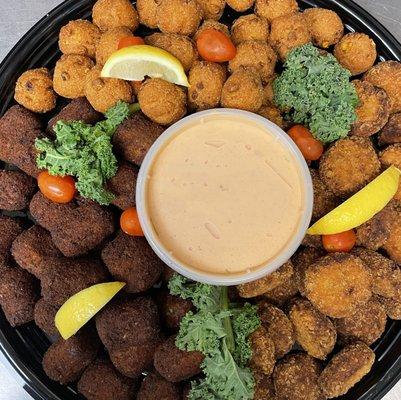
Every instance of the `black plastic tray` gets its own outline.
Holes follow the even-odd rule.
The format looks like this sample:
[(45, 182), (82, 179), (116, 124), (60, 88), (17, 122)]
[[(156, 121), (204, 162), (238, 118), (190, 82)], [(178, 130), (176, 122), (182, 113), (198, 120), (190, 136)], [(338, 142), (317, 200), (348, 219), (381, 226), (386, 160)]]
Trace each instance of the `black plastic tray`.
[[(60, 55), (57, 44), (59, 29), (70, 20), (81, 18), (87, 18), (90, 14), (93, 3), (91, 0), (67, 0), (48, 14), (31, 29), (18, 43), (0, 65), (0, 116), (13, 104), (13, 96), (15, 81), (21, 73), (30, 68), (44, 66), (52, 68)], [(49, 344), (48, 340), (34, 324), (12, 329), (0, 310), (0, 349), (26, 383), (24, 387), (36, 400), (72, 400), (82, 399), (73, 386), (61, 386), (47, 378), (42, 369), (41, 364), (42, 357)], [(341, 400), (364, 400), (381, 399), (401, 377), (401, 322), (389, 321), (385, 334), (375, 345), (376, 360), (372, 372), (345, 396)], [(343, 20), (348, 31), (364, 32), (375, 40), (380, 60), (390, 59), (401, 60), (401, 45), (382, 25), (363, 9), (349, 0), (299, 0), (302, 7), (316, 6), (329, 8), (337, 12)], [(225, 21), (231, 21), (237, 17), (237, 13), (227, 11), (224, 16)]]

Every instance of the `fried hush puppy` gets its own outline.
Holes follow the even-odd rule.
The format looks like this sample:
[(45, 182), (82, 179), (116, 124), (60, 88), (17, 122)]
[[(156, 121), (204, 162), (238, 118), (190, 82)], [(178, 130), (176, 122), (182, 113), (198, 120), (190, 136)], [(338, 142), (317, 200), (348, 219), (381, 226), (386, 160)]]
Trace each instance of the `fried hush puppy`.
[(136, 0), (136, 6), (139, 17), (139, 22), (143, 25), (147, 26), (148, 28), (155, 29), (157, 28), (157, 11), (159, 0)]
[(388, 122), (384, 127), (379, 134), (378, 142), (380, 146), (383, 146), (392, 144), (401, 143), (401, 113), (397, 113), (392, 115), (391, 115)]
[(371, 279), (369, 271), (365, 266), (361, 259), (353, 255), (342, 253), (335, 253), (320, 259), (311, 265), (305, 272), (304, 286), (306, 296), (317, 309), (323, 314), (333, 318), (342, 318), (349, 317), (357, 311), (358, 307), (366, 303), (371, 298)]
[(17, 219), (2, 215), (0, 215), (0, 268), (6, 265), (10, 257), (10, 252), (13, 242), (23, 231), (23, 225), (22, 221)]
[(21, 105), (31, 111), (38, 113), (45, 113), (55, 108), (57, 95), (53, 89), (53, 81), (50, 73), (47, 68), (39, 68), (26, 71), (19, 77), (16, 83), (14, 99)]
[(277, 107), (272, 104), (265, 104), (258, 110), (258, 114), (274, 123), (280, 127), (280, 128), (284, 129), (285, 125), (285, 122), (282, 116), (280, 111)]
[(55, 336), (53, 337), (60, 335), (55, 325), (55, 316), (59, 309), (59, 307), (49, 302), (46, 299), (42, 298), (36, 302), (34, 309), (34, 320), (36, 324), (43, 332), (49, 336)]
[(299, 9), (298, 4), (296, 0), (256, 0), (255, 5), (255, 14), (266, 19), (270, 22), (279, 17), (287, 15), (296, 13)]
[(36, 184), (33, 178), (20, 171), (0, 170), (0, 209), (11, 211), (17, 211), (26, 209), (31, 199), (37, 188)]
[(397, 264), (401, 264), (401, 212), (399, 211), (395, 214), (394, 224), (390, 232), (389, 237), (386, 242), (383, 246), (383, 248), (392, 260), (396, 262)]
[(336, 195), (340, 197), (348, 197), (364, 187), (368, 183), (376, 177), (380, 172), (380, 163), (375, 150), (371, 142), (368, 138), (363, 138), (356, 136), (339, 140), (325, 152), (320, 162), (319, 169), (320, 178), (327, 187)]
[(263, 105), (270, 105), (274, 104), (274, 96), (273, 83), (276, 78), (276, 75), (273, 75), (269, 81), (270, 82), (265, 83), (263, 87)]
[[(390, 167), (392, 165), (401, 170), (401, 144), (396, 144), (394, 145), (388, 146), (385, 150), (380, 153), (380, 161), (383, 167), (386, 168)], [(394, 197), (394, 200), (401, 201), (401, 182), (398, 190)]]
[(268, 377), (260, 372), (253, 371), (255, 381), (254, 396), (253, 400), (272, 400), (276, 399), (274, 386), (272, 378)]
[(318, 235), (312, 235), (306, 234), (304, 238), (303, 239), (301, 244), (306, 247), (309, 247), (317, 249), (323, 249), (322, 237)]
[(324, 395), (328, 398), (332, 398), (340, 396), (344, 394), (363, 378), (371, 369), (375, 359), (375, 354), (370, 348), (363, 343), (357, 342), (346, 347), (334, 356), (319, 377), (319, 384)]
[(269, 24), (267, 20), (254, 14), (250, 14), (248, 15), (244, 15), (235, 20), (231, 28), (231, 36), (232, 40), (235, 45), (248, 41), (259, 41), (267, 43), (269, 36)]
[(260, 372), (269, 377), (273, 372), (275, 364), (275, 347), (273, 339), (271, 338), (266, 329), (262, 326), (261, 326), (251, 334), (249, 338), (251, 344), (252, 352), (252, 356), (249, 362), (249, 364), (252, 369)]
[(193, 38), (194, 41), (196, 42), (197, 39), (202, 32), (207, 29), (213, 29), (218, 31), (224, 34), (228, 37), (230, 37), (230, 33), (228, 27), (224, 24), (214, 20), (208, 19), (209, 20), (205, 20), (196, 32)]
[(287, 279), (281, 284), (274, 288), (264, 293), (263, 296), (265, 298), (270, 302), (280, 307), (282, 307), (288, 301), (298, 294), (299, 290), (299, 276), (296, 272), (292, 276)]
[(376, 298), (380, 303), (383, 307), (388, 317), (389, 318), (393, 320), (401, 320), (401, 301), (400, 299), (381, 297), (383, 296), (375, 296)]
[(222, 16), (226, 5), (226, 0), (197, 0), (197, 1), (201, 8), (203, 12), (203, 18), (206, 19), (214, 20), (218, 21)]
[(186, 104), (186, 93), (182, 88), (174, 84), (158, 78), (150, 78), (142, 84), (138, 94), (138, 99), (141, 110), (149, 119), (161, 125), (170, 125), (181, 119), (187, 113)]
[(250, 9), (254, 4), (255, 2), (255, 0), (226, 0), (227, 5), (237, 12), (243, 12)]
[(98, 65), (104, 65), (108, 59), (112, 54), (118, 50), (119, 42), (122, 38), (127, 37), (133, 37), (132, 32), (128, 28), (123, 26), (120, 26), (109, 29), (100, 36), (98, 43), (96, 47), (96, 61)]
[(180, 391), (178, 385), (168, 381), (161, 376), (155, 372), (151, 372), (146, 376), (142, 382), (140, 389), (137, 396), (137, 400), (153, 400), (158, 398), (165, 400), (175, 400), (180, 399)]

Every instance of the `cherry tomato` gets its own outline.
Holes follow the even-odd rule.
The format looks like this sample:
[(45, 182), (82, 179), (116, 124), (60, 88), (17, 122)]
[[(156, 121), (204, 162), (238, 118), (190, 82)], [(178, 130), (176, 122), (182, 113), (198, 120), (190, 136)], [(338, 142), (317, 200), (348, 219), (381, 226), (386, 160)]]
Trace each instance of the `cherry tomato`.
[(321, 156), (323, 154), (324, 148), (321, 142), (313, 137), (311, 133), (308, 129), (301, 125), (295, 125), (288, 131), (288, 135), (291, 137), (298, 147), (306, 160), (311, 161), (318, 160)]
[(327, 252), (348, 252), (352, 250), (356, 243), (356, 235), (353, 229), (345, 232), (336, 234), (328, 235), (323, 235), (322, 238), (323, 246)]
[(75, 183), (74, 179), (70, 176), (54, 176), (49, 174), (48, 171), (44, 171), (39, 174), (38, 179), (38, 185), (41, 192), (45, 197), (54, 202), (63, 204), (68, 203), (72, 201), (74, 197), (76, 192)]
[(120, 218), (120, 225), (122, 230), (127, 234), (133, 236), (144, 236), (144, 234), (141, 227), (136, 209), (137, 208), (131, 207), (133, 208), (129, 208), (123, 212)]
[(202, 58), (207, 61), (216, 62), (224, 62), (232, 60), (235, 56), (237, 51), (233, 43), (229, 37), (223, 33), (217, 30), (213, 29), (206, 29), (199, 34), (197, 41), (197, 48)]
[(119, 40), (118, 49), (121, 49), (127, 47), (138, 45), (144, 45), (145, 43), (143, 39), (139, 37), (134, 36), (132, 37), (124, 37)]

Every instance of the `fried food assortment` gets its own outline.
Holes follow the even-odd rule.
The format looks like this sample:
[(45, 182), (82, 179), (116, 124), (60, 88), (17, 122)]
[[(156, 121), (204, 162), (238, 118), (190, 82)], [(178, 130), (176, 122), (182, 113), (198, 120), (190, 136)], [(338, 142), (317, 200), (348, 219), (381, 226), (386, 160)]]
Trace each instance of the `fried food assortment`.
[(32, 197), (36, 190), (36, 185), (34, 179), (22, 172), (18, 171), (14, 171), (0, 170), (0, 208), (9, 211), (16, 211), (23, 210), (27, 208)]
[(255, 14), (266, 19), (270, 22), (279, 17), (296, 13), (300, 9), (296, 0), (255, 0)]
[(222, 16), (226, 5), (226, 0), (197, 0), (197, 1), (201, 8), (203, 13), (203, 18), (206, 19), (214, 20), (218, 21)]
[(139, 21), (141, 24), (153, 29), (157, 28), (157, 10), (159, 2), (158, 0), (137, 0), (136, 3), (137, 10), (139, 17)]
[(235, 20), (231, 28), (231, 37), (233, 42), (237, 45), (243, 42), (250, 41), (256, 41), (267, 42), (269, 37), (269, 24), (265, 18), (252, 14), (242, 16)]
[(98, 43), (96, 46), (96, 50), (95, 54), (97, 65), (104, 65), (108, 59), (114, 52), (118, 50), (119, 40), (126, 37), (133, 37), (133, 35), (129, 28), (122, 26), (117, 26), (119, 27), (110, 28), (99, 37)]
[(255, 0), (226, 0), (227, 5), (229, 6), (236, 11), (241, 12), (243, 12), (250, 9), (254, 4)]

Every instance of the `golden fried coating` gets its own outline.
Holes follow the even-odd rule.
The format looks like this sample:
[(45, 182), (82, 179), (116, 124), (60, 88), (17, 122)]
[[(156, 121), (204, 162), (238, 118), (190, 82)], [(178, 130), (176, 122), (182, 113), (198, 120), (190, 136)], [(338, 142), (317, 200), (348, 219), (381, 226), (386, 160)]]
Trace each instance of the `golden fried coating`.
[(238, 18), (233, 24), (231, 28), (231, 35), (233, 43), (236, 45), (246, 41), (256, 41), (267, 42), (269, 37), (269, 24), (267, 20), (254, 14), (250, 14), (248, 15), (244, 15)]
[(198, 54), (197, 49), (195, 43), (191, 39), (186, 36), (175, 34), (155, 33), (151, 35), (146, 37), (145, 40), (146, 44), (157, 47), (163, 49), (167, 51), (173, 55), (180, 61), (183, 66), (184, 70), (187, 72), (198, 58)]
[(139, 17), (139, 22), (144, 25), (152, 29), (157, 28), (157, 11), (159, 0), (136, 0), (136, 6)]
[(182, 118), (186, 113), (186, 95), (183, 89), (178, 86), (164, 80), (156, 78), (157, 79), (150, 79), (142, 84), (138, 95), (138, 99), (142, 112), (151, 120), (162, 125), (170, 125)]
[[(380, 153), (380, 163), (381, 161), (383, 167), (386, 168), (390, 167), (392, 165), (396, 166), (399, 169), (401, 169), (401, 144), (393, 144), (395, 145), (388, 146), (385, 150)], [(398, 190), (394, 197), (396, 201), (401, 202), (401, 182)]]
[(310, 42), (311, 40), (311, 36), (306, 22), (304, 16), (300, 13), (296, 13), (294, 14), (281, 16), (273, 20), (271, 24), (270, 43), (274, 50), (278, 53), (279, 57), (284, 62), (290, 51), (297, 47), (301, 46)]
[(294, 272), (292, 263), (288, 261), (276, 271), (266, 276), (255, 281), (243, 284), (238, 285), (237, 288), (240, 296), (244, 298), (250, 298), (259, 296), (270, 290), (271, 290), (283, 283), (292, 276)]
[(104, 65), (108, 59), (114, 52), (118, 50), (119, 40), (125, 37), (132, 37), (133, 35), (131, 31), (126, 27), (116, 27), (108, 30), (101, 35), (100, 39), (96, 48), (96, 59), (97, 65)]
[(318, 384), (318, 379), (321, 369), (319, 362), (311, 357), (304, 353), (296, 353), (287, 356), (277, 364), (273, 376), (274, 384), (277, 396), (280, 400), (322, 400), (323, 398), (321, 391)]
[(277, 61), (277, 56), (269, 44), (258, 41), (247, 41), (239, 44), (237, 47), (237, 52), (235, 57), (229, 63), (229, 71), (232, 73), (236, 72), (242, 69), (245, 69), (253, 72), (259, 74), (263, 82), (269, 82), (274, 73), (274, 69)]
[(360, 258), (346, 253), (335, 253), (319, 259), (306, 270), (304, 282), (306, 296), (318, 310), (324, 314), (333, 318), (341, 318), (348, 317), (355, 313), (359, 307), (367, 302), (371, 296), (371, 277), (369, 271)]
[(270, 22), (277, 18), (285, 15), (292, 14), (296, 13), (299, 9), (298, 5), (296, 0), (256, 0), (255, 5), (255, 14), (266, 19)]
[(85, 82), (85, 95), (93, 108), (97, 111), (104, 113), (119, 101), (123, 101), (131, 103), (133, 95), (131, 85), (127, 82), (119, 79), (109, 78), (100, 78), (101, 67), (95, 67), (89, 73)]
[(223, 14), (226, 4), (226, 0), (197, 0), (197, 1), (201, 8), (203, 12), (203, 18), (208, 19), (214, 20), (218, 21), (221, 17)]
[(323, 8), (313, 7), (305, 10), (303, 14), (308, 25), (312, 37), (312, 41), (314, 45), (325, 49), (338, 43), (344, 34), (344, 26), (341, 19), (336, 12)]
[(269, 81), (270, 82), (265, 83), (263, 87), (263, 105), (275, 104), (274, 103), (274, 96), (273, 83), (276, 78), (276, 75), (274, 74)]
[(272, 104), (265, 104), (258, 110), (258, 114), (269, 120), (277, 125), (281, 128), (284, 129), (285, 125), (285, 123), (280, 111), (277, 107)]
[(256, 112), (261, 108), (263, 101), (263, 88), (260, 76), (250, 71), (240, 70), (231, 75), (224, 84), (221, 99), (221, 105), (226, 108), (231, 108), (240, 109), (252, 112)]
[(14, 99), (20, 104), (31, 111), (39, 113), (45, 113), (55, 108), (56, 102), (56, 95), (53, 89), (53, 83), (51, 75), (47, 68), (40, 68), (26, 71), (19, 77), (16, 83)]
[(346, 197), (360, 190), (380, 173), (380, 163), (375, 150), (371, 142), (368, 138), (354, 136), (352, 137), (339, 140), (326, 151), (321, 159), (319, 169), (320, 178), (329, 189), (336, 195), (340, 197)]
[(109, 29), (122, 26), (126, 27), (135, 32), (139, 24), (139, 18), (136, 10), (129, 0), (97, 0), (93, 7), (92, 13), (93, 23), (99, 27), (103, 32)]
[(229, 6), (236, 11), (241, 12), (243, 12), (249, 9), (254, 5), (255, 1), (256, 0), (226, 0), (227, 5)]
[(379, 145), (382, 146), (392, 144), (401, 143), (401, 113), (397, 113), (390, 116), (388, 123), (387, 123), (379, 134)]
[(193, 38), (195, 42), (199, 36), (204, 30), (209, 29), (214, 29), (218, 31), (223, 33), (229, 37), (230, 37), (230, 33), (228, 27), (224, 24), (214, 20), (208, 19), (207, 21), (206, 19), (198, 29)]
[(272, 400), (276, 399), (275, 394), (274, 385), (272, 379), (261, 373), (257, 371), (252, 371), (255, 379), (255, 383), (254, 400)]
[(284, 282), (273, 289), (269, 290), (263, 294), (263, 297), (267, 299), (270, 302), (280, 307), (284, 305), (287, 302), (298, 294), (299, 290), (299, 274), (295, 273)]
[(374, 65), (377, 55), (375, 42), (367, 35), (363, 33), (349, 33), (343, 37), (335, 47), (333, 53), (334, 55), (342, 66), (350, 71), (352, 75), (358, 75), (367, 71)]
[(310, 247), (317, 249), (323, 249), (322, 237), (318, 235), (312, 235), (306, 234), (304, 238), (301, 243), (303, 246)]
[(359, 99), (359, 104), (356, 109), (357, 118), (356, 122), (352, 125), (351, 135), (368, 137), (378, 132), (387, 122), (389, 118), (390, 106), (390, 102), (386, 92), (382, 89), (376, 87), (366, 81), (354, 80), (353, 82)]
[(383, 248), (387, 253), (392, 260), (401, 265), (401, 213), (399, 210), (395, 215), (394, 219), (394, 223), (390, 232), (389, 238), (383, 246)]
[(226, 80), (226, 70), (222, 65), (215, 63), (204, 61), (199, 61), (194, 64), (189, 73), (189, 80), (190, 86), (188, 90), (188, 102), (191, 109), (199, 111), (214, 108), (219, 106), (223, 87)]
[(91, 59), (95, 58), (95, 53), (97, 44), (100, 38), (101, 33), (98, 27), (90, 22), (89, 21), (80, 19), (80, 20), (71, 21), (61, 28), (59, 36), (59, 45), (60, 51), (64, 54), (77, 54), (90, 57)]
[(376, 298), (380, 303), (383, 307), (388, 317), (393, 320), (401, 320), (401, 299), (388, 298), (380, 296), (376, 296)]
[(260, 326), (257, 330), (252, 333), (249, 338), (251, 343), (252, 351), (252, 357), (249, 363), (252, 369), (260, 372), (268, 376), (270, 376), (273, 372), (275, 364), (275, 350), (274, 343), (264, 327)]
[(328, 398), (333, 398), (344, 394), (363, 378), (370, 371), (375, 359), (375, 354), (370, 348), (363, 343), (359, 342), (346, 347), (334, 356), (319, 377), (319, 383), (324, 395)]
[(158, 27), (163, 33), (173, 33), (191, 36), (196, 32), (202, 19), (203, 13), (201, 8), (196, 0), (160, 0), (156, 15), (157, 19)]

